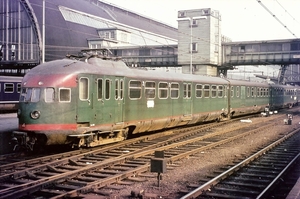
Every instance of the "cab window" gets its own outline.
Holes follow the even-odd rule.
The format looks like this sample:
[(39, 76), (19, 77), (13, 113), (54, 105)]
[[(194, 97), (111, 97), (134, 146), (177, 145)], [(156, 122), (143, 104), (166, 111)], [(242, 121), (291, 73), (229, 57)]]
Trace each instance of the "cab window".
[(40, 88), (23, 88), (21, 92), (20, 99), (21, 102), (38, 102), (40, 98)]
[(53, 102), (54, 100), (54, 88), (45, 88), (45, 102)]
[(59, 91), (59, 101), (62, 102), (71, 102), (71, 89), (67, 88), (60, 88)]

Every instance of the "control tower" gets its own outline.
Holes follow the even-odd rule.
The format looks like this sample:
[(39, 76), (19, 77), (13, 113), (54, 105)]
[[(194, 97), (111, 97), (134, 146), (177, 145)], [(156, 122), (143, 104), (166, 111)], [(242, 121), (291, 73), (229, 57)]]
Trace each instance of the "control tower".
[(218, 74), (218, 69), (217, 67), (221, 65), (221, 59), (222, 55), (221, 48), (221, 17), (219, 11), (213, 10), (210, 8), (203, 8), (205, 9), (183, 10), (178, 11), (178, 64), (182, 66), (182, 73), (188, 73), (215, 76), (219, 75)]

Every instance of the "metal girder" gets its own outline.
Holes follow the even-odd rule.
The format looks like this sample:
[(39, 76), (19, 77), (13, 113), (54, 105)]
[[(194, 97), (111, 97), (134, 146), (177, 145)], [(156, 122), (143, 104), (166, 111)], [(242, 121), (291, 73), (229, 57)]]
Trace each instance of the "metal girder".
[(278, 84), (285, 84), (284, 77), (285, 79), (285, 73), (287, 69), (288, 65), (281, 65), (281, 67), (279, 71)]

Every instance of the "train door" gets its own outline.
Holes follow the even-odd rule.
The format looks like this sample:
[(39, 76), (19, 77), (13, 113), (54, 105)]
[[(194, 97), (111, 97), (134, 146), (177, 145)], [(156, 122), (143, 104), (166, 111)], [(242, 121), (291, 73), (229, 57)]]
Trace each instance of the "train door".
[(93, 79), (87, 75), (83, 75), (78, 77), (78, 95), (77, 111), (77, 115), (76, 120), (77, 118), (77, 124), (81, 126), (90, 126), (93, 119), (93, 105), (94, 107), (93, 100), (93, 89), (94, 85), (91, 80)]
[(115, 80), (115, 90), (114, 95), (115, 103), (114, 107), (115, 111), (114, 116), (115, 114), (114, 121), (116, 123), (120, 123), (124, 121), (123, 118), (123, 113), (124, 95), (124, 78), (122, 77), (116, 77)]
[(188, 116), (188, 115), (192, 115), (192, 97), (191, 99), (192, 93), (192, 83), (186, 82), (184, 82), (183, 85), (183, 113)]

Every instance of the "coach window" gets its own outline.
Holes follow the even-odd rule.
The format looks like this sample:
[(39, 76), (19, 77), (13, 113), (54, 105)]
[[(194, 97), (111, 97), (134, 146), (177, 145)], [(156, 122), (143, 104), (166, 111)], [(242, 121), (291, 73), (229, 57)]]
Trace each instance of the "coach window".
[(106, 79), (105, 82), (105, 99), (108, 100), (110, 99), (111, 83), (110, 85), (111, 80), (110, 79)]
[(133, 80), (132, 79), (129, 83), (129, 98), (132, 99), (140, 99), (141, 97), (141, 92), (142, 86), (141, 81)]
[(205, 98), (209, 98), (210, 96), (210, 85), (204, 85), (204, 96)]
[(17, 83), (17, 93), (20, 93), (21, 91), (21, 83)]
[(183, 98), (187, 98), (187, 99), (191, 98), (191, 84), (189, 83), (184, 83), (183, 86), (184, 86), (183, 91)]
[(12, 83), (5, 83), (4, 86), (4, 92), (7, 93), (13, 93), (14, 91), (14, 84)]
[(118, 99), (122, 100), (123, 98), (123, 91), (124, 87), (123, 83), (124, 85), (122, 78), (121, 80), (117, 79), (115, 81), (115, 97), (116, 101)]
[(171, 83), (170, 94), (171, 99), (178, 99), (179, 97), (179, 84), (177, 83)]
[(54, 100), (54, 88), (46, 88), (45, 91), (45, 102), (53, 102)]
[(251, 97), (254, 97), (254, 91), (255, 91), (253, 86), (252, 88), (251, 86)]
[(211, 96), (212, 98), (216, 98), (217, 94), (217, 86), (216, 85), (212, 85), (211, 88)]
[(80, 77), (79, 84), (79, 99), (83, 101), (84, 101), (88, 100), (89, 92), (88, 87), (89, 89), (89, 82), (88, 78), (82, 77), (81, 79)]
[(119, 81), (117, 78), (115, 81), (115, 98), (116, 100), (119, 99), (120, 96), (119, 91)]
[(235, 87), (231, 86), (231, 96), (233, 99), (234, 95), (234, 88)]
[(223, 87), (224, 86), (220, 85), (218, 87), (218, 97), (221, 98), (223, 97)]
[(151, 81), (147, 81), (146, 83), (145, 81), (145, 97), (148, 99), (154, 99), (155, 97), (155, 92), (156, 94), (155, 87), (155, 82)]
[(103, 98), (103, 79), (97, 79), (97, 99), (100, 100)]
[(202, 85), (200, 84), (196, 84), (195, 90), (196, 98), (202, 98), (202, 91), (203, 93), (202, 89)]
[(247, 97), (250, 97), (250, 87), (247, 87)]
[(59, 101), (62, 102), (71, 102), (71, 89), (67, 88), (60, 88), (59, 91)]
[(236, 97), (238, 98), (240, 94), (239, 95), (240, 91), (240, 87), (238, 85), (236, 88)]
[(167, 99), (168, 97), (168, 83), (164, 82), (160, 82), (158, 86), (158, 97), (161, 99)]
[(266, 87), (266, 96), (269, 97), (270, 96), (269, 91), (268, 87), (267, 89)]
[(122, 78), (120, 81), (120, 98), (122, 101), (124, 94), (124, 81)]

